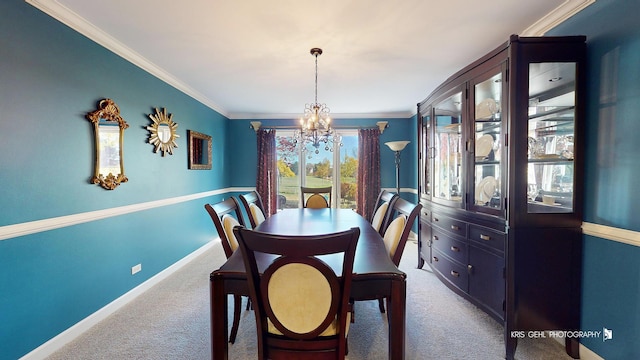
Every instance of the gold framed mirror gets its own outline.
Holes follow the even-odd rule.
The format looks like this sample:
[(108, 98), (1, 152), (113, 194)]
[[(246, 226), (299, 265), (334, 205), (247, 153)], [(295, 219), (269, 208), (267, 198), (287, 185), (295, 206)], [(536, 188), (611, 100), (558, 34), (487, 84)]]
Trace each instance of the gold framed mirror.
[(86, 117), (94, 125), (95, 153), (95, 158), (94, 173), (90, 181), (91, 183), (99, 185), (108, 190), (112, 190), (122, 183), (127, 182), (128, 178), (125, 176), (123, 160), (123, 140), (124, 130), (129, 126), (126, 122), (120, 115), (120, 110), (113, 100), (109, 99), (103, 99), (98, 104), (98, 109), (87, 114)]
[(212, 147), (211, 136), (191, 130), (189, 130), (188, 135), (189, 169), (196, 170), (210, 170), (212, 167)]
[(173, 114), (167, 114), (166, 107), (161, 113), (156, 107), (155, 114), (148, 115), (153, 122), (154, 123), (145, 128), (150, 131), (149, 142), (150, 144), (154, 145), (154, 153), (161, 149), (163, 157), (167, 151), (171, 155), (173, 155), (173, 149), (178, 147), (175, 140), (180, 136), (176, 134), (177, 124), (172, 119)]

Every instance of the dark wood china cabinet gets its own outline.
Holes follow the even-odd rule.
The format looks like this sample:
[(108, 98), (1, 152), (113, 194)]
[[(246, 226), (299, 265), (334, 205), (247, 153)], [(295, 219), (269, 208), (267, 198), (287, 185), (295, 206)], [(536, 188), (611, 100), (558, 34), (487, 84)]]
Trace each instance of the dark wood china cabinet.
[[(529, 337), (535, 331), (560, 330), (580, 330), (582, 232), (582, 182), (584, 150), (584, 111), (585, 37), (520, 37), (513, 34), (508, 41), (452, 76), (418, 105), (419, 193), (422, 209), (419, 228), (419, 268), (427, 262), (442, 282), (504, 325), (505, 353), (508, 360), (514, 357), (518, 338)], [(565, 343), (568, 355), (578, 357), (578, 340), (569, 338)]]

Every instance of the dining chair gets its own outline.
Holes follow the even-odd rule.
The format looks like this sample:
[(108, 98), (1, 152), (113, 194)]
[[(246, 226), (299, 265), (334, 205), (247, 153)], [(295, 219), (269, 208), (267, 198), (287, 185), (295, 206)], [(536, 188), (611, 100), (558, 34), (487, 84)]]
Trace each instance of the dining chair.
[[(330, 207), (331, 201), (332, 186), (326, 187), (319, 187), (315, 188), (307, 187), (301, 187), (301, 194), (303, 206), (305, 208), (326, 208)], [(305, 197), (310, 194), (308, 198)]]
[[(392, 216), (395, 217), (389, 224), (383, 236), (383, 240), (393, 263), (398, 267), (407, 241), (414, 223), (420, 212), (422, 204), (414, 204), (398, 196), (397, 197), (391, 209)], [(385, 313), (384, 298), (379, 298), (379, 307), (381, 312)]]
[[(248, 274), (249, 293), (254, 306), (256, 321), (258, 352), (258, 359), (344, 359), (347, 352), (347, 336), (352, 307), (349, 301), (353, 271), (354, 255), (360, 231), (356, 226), (346, 231), (324, 235), (308, 236), (274, 235), (251, 230), (239, 226), (234, 229)], [(267, 253), (277, 257), (264, 268), (258, 268), (258, 263)], [(337, 275), (333, 268), (340, 269)]]
[(261, 197), (257, 191), (253, 191), (248, 193), (240, 195), (239, 197), (242, 204), (249, 218), (250, 223), (252, 228), (254, 228), (267, 218), (266, 217), (263, 203)]
[(374, 228), (383, 236), (391, 218), (393, 206), (394, 206), (395, 202), (399, 196), (397, 194), (382, 190), (379, 194), (376, 203), (376, 208), (371, 217), (370, 222)]
[[(244, 222), (238, 202), (234, 197), (228, 197), (230, 198), (214, 204), (205, 204), (205, 208), (212, 220), (219, 235), (224, 252), (227, 259), (238, 249), (238, 243), (235, 235), (232, 230), (236, 226), (244, 226)], [(231, 330), (229, 338), (229, 343), (234, 343), (238, 331), (240, 316), (240, 310), (242, 303), (242, 297), (239, 295), (234, 295), (234, 316)], [(250, 307), (250, 300), (248, 300), (247, 309)]]

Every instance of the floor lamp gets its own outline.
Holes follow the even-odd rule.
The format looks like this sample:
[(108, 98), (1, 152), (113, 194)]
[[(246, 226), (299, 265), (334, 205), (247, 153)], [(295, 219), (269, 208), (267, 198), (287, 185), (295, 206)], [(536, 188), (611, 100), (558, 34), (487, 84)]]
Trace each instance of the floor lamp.
[(410, 141), (394, 141), (390, 142), (385, 143), (391, 150), (395, 152), (395, 156), (396, 178), (396, 182), (397, 194), (400, 195), (400, 154), (402, 150), (406, 147), (406, 145), (410, 143)]

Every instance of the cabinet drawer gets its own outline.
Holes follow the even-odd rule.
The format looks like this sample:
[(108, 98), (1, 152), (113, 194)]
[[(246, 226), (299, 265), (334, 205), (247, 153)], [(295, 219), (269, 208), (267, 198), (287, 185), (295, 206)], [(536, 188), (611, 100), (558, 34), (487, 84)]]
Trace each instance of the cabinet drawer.
[(466, 267), (451, 260), (444, 256), (436, 249), (432, 249), (432, 254), (431, 263), (432, 267), (451, 283), (465, 292), (468, 290), (468, 275)]
[(432, 247), (433, 247), (452, 259), (464, 264), (468, 262), (467, 258), (468, 246), (466, 242), (462, 239), (456, 239), (454, 235), (443, 231), (437, 228), (432, 228)]
[(462, 221), (450, 218), (449, 217), (440, 215), (436, 213), (432, 213), (432, 224), (442, 229), (453, 233), (466, 238), (467, 232), (466, 223)]
[(504, 250), (506, 235), (505, 233), (501, 232), (491, 229), (475, 225), (470, 225), (470, 234), (469, 239), (476, 242), (486, 245), (501, 251), (505, 251)]
[(430, 223), (431, 221), (431, 213), (430, 209), (427, 209), (423, 207), (420, 213), (420, 218), (425, 221)]

